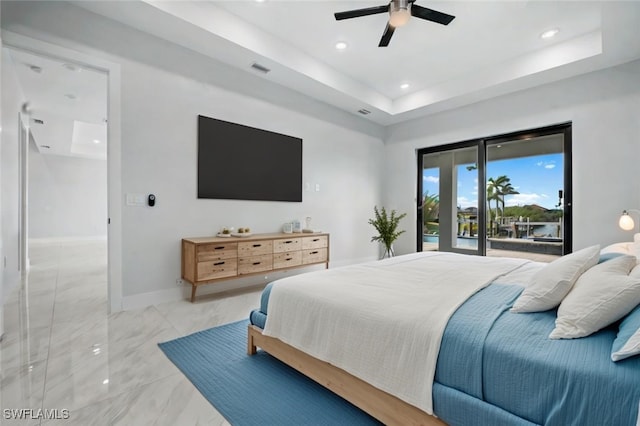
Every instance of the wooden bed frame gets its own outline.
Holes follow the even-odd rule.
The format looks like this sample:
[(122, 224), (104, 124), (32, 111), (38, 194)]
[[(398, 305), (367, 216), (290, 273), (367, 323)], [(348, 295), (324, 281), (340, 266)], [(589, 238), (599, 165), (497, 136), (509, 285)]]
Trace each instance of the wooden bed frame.
[(327, 388), (366, 412), (386, 425), (400, 425), (447, 426), (444, 422), (409, 404), (328, 363), (313, 357), (275, 338), (262, 335), (262, 329), (253, 325), (248, 325), (248, 355), (255, 355), (258, 346), (266, 352)]

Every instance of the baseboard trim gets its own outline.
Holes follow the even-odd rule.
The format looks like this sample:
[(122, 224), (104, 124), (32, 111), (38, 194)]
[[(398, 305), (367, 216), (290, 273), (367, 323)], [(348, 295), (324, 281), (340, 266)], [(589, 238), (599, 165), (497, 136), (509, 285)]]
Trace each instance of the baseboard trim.
[[(271, 271), (267, 274), (241, 278), (204, 285), (198, 286), (196, 301), (204, 299), (209, 295), (217, 295), (222, 296), (226, 293), (230, 294), (238, 291), (242, 291), (263, 286), (272, 281), (282, 278), (316, 270), (320, 270), (324, 269), (324, 264), (320, 265), (312, 265), (304, 269), (295, 269), (287, 271)], [(183, 300), (189, 301), (191, 293), (191, 284), (185, 283), (181, 286), (127, 296), (123, 296), (121, 305), (123, 310), (130, 310), (141, 309), (152, 305)], [(330, 268), (345, 266), (375, 260), (377, 259), (373, 257), (368, 257), (347, 261), (330, 261)]]

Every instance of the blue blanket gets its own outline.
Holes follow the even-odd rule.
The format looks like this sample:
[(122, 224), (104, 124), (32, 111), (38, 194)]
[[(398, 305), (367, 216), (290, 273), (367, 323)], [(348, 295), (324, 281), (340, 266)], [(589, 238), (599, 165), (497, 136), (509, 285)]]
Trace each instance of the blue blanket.
[[(475, 294), (454, 313), (445, 329), (439, 355), (433, 393), (435, 414), (451, 425), (544, 425), (551, 426), (582, 425), (605, 425), (636, 426), (640, 396), (640, 356), (615, 363), (610, 360), (611, 347), (618, 327), (606, 329), (586, 338), (569, 340), (551, 340), (547, 337), (554, 327), (556, 310), (541, 313), (515, 314), (507, 311), (523, 289), (517, 286), (492, 285)], [(251, 313), (251, 323), (264, 328), (271, 284), (263, 292), (261, 308)]]
[[(610, 360), (612, 343), (616, 335), (617, 327), (608, 328), (586, 338), (567, 340), (552, 340), (547, 337), (555, 326), (556, 310), (539, 313), (517, 314), (507, 311), (522, 289), (516, 286), (492, 285), (473, 296), (452, 316), (444, 333), (436, 373), (436, 382), (490, 404), (531, 423), (550, 426), (581, 425), (636, 425), (640, 395), (640, 357), (631, 358), (626, 361), (615, 363)], [(469, 411), (463, 424), (477, 424), (477, 413)], [(434, 395), (434, 411), (438, 413), (437, 400)], [(459, 416), (462, 411), (460, 404), (457, 409)]]

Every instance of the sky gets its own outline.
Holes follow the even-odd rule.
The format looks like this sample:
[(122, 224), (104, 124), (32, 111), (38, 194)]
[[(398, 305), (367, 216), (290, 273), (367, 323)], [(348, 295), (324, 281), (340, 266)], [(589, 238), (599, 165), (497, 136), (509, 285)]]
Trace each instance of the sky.
[[(495, 179), (503, 174), (511, 179), (511, 184), (519, 194), (505, 196), (505, 206), (511, 206), (535, 204), (551, 209), (557, 208), (558, 201), (558, 190), (563, 188), (563, 153), (551, 154), (487, 162), (487, 177)], [(477, 208), (478, 189), (477, 170), (468, 171), (464, 166), (459, 166), (458, 185), (458, 207), (464, 208), (473, 206)], [(437, 169), (425, 169), (423, 173), (423, 191), (433, 194), (439, 193), (439, 178)]]

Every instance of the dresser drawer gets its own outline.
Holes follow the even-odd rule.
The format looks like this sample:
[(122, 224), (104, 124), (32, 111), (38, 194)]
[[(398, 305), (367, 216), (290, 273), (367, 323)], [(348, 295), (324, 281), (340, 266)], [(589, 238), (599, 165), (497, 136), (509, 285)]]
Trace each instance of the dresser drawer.
[(327, 261), (327, 248), (320, 248), (307, 250), (302, 251), (302, 264), (307, 264), (325, 262)]
[(215, 244), (203, 244), (197, 246), (197, 262), (203, 262), (223, 260), (237, 257), (238, 243), (219, 243)]
[(244, 257), (238, 257), (238, 275), (248, 274), (271, 270), (273, 269), (273, 257), (272, 253), (267, 255)]
[(273, 253), (279, 253), (293, 251), (301, 249), (301, 238), (291, 238), (289, 239), (280, 239), (274, 240)]
[(273, 255), (273, 268), (277, 269), (285, 268), (302, 265), (302, 251), (291, 251), (293, 252), (277, 253)]
[(325, 235), (321, 236), (303, 237), (302, 240), (302, 249), (305, 250), (319, 248), (323, 248), (328, 247), (328, 237)]
[(244, 242), (238, 243), (238, 256), (240, 257), (255, 256), (269, 254), (273, 254), (273, 241), (250, 241), (248, 242)]
[(197, 263), (197, 281), (201, 281), (233, 276), (237, 275), (237, 258), (232, 259), (218, 260), (214, 261), (200, 262)]

